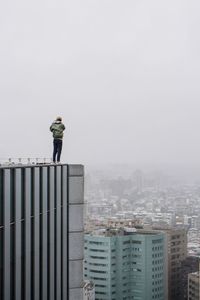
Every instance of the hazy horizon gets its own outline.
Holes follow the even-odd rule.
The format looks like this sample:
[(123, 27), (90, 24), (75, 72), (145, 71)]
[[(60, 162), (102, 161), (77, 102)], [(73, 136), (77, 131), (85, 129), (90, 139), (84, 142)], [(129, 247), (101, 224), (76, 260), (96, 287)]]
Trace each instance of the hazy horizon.
[(200, 165), (200, 146), (198, 129), (200, 128), (200, 89), (199, 82), (200, 60), (200, 39), (198, 31), (200, 25), (199, 12), (200, 4), (197, 0), (141, 1), (97, 0), (49, 1), (34, 1), (32, 4), (24, 0), (14, 1), (1, 3), (0, 16), (0, 35), (1, 39), (0, 50), (0, 94), (1, 104), (0, 117), (1, 121), (0, 132), (1, 142), (0, 157), (50, 157), (52, 153), (52, 138), (48, 128), (57, 115), (62, 115), (66, 128), (62, 160), (71, 163), (95, 164), (110, 163), (160, 164)]

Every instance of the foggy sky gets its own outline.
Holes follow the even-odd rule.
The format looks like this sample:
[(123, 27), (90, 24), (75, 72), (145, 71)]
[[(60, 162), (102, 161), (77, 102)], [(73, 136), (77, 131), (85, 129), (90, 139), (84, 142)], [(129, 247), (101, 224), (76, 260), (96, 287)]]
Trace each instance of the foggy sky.
[(22, 0), (1, 1), (0, 11), (0, 157), (51, 157), (52, 138), (48, 128), (57, 114), (62, 116), (67, 129), (65, 135), (63, 154), (63, 160), (72, 163), (127, 162), (168, 163), (200, 163), (200, 51), (200, 37), (199, 33), (200, 23), (200, 2), (196, 0), (71, 0), (66, 1), (56, 0), (36, 0), (32, 1)]

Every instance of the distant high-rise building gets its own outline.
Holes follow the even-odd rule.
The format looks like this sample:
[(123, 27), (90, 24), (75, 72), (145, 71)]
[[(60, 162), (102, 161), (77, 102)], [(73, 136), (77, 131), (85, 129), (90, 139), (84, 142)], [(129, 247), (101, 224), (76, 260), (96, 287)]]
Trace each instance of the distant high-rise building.
[(199, 300), (200, 298), (200, 272), (197, 272), (189, 274), (188, 279), (188, 300)]
[(188, 300), (188, 274), (191, 273), (197, 272), (199, 269), (199, 264), (200, 260), (199, 257), (195, 256), (188, 256), (185, 260), (181, 262), (181, 292), (180, 299), (183, 300)]
[(154, 231), (147, 231), (139, 230), (135, 232), (125, 230), (113, 229), (110, 229), (85, 235), (85, 253), (84, 272), (85, 278), (94, 282), (95, 286), (95, 299), (114, 300), (130, 299), (145, 300), (153, 300), (151, 299), (163, 300), (167, 299), (167, 276), (165, 234)]
[(143, 191), (144, 185), (144, 175), (142, 171), (140, 170), (136, 170), (134, 174), (134, 177), (136, 185), (136, 189), (138, 193), (141, 193)]
[(63, 164), (57, 165), (46, 164), (40, 165), (24, 165), (0, 166), (0, 300), (75, 300), (82, 299), (83, 263), (83, 167), (79, 165), (67, 165)]
[[(187, 255), (187, 232), (185, 229), (173, 228), (164, 228), (158, 227), (157, 229), (162, 231), (166, 233), (167, 238), (168, 252), (168, 300), (183, 300), (181, 297), (181, 280), (182, 278), (181, 263), (186, 259)], [(156, 229), (155, 226), (154, 229)]]
[(168, 280), (169, 296), (169, 300), (182, 300), (181, 297), (181, 280), (182, 276), (181, 271), (181, 265), (182, 261), (186, 259), (187, 255), (187, 233), (185, 229), (172, 229), (168, 231), (166, 231), (168, 239), (168, 273), (169, 277)]

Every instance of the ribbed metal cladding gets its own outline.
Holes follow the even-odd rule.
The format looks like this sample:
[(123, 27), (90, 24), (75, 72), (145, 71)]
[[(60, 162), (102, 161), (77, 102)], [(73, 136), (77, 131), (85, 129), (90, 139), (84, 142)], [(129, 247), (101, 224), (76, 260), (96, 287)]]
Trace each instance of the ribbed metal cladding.
[[(27, 166), (22, 166), (0, 167), (0, 300), (72, 300), (69, 297), (69, 228), (69, 175), (69, 169), (68, 165), (31, 165)], [(76, 170), (76, 166), (72, 166), (71, 170)], [(75, 192), (80, 187), (75, 186)], [(76, 290), (80, 286), (76, 286)]]

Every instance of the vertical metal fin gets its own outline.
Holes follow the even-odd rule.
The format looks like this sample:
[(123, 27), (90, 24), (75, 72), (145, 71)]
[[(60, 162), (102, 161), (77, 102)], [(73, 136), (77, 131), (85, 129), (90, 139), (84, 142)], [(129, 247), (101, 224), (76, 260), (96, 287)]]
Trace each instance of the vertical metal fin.
[(57, 166), (56, 169), (56, 299), (61, 300), (61, 166)]
[(21, 241), (22, 237), (21, 230), (21, 222), (22, 202), (22, 183), (21, 185), (22, 178), (21, 173), (21, 169), (16, 169), (15, 172), (15, 181), (14, 179), (15, 185), (14, 197), (15, 201), (15, 277), (14, 275), (15, 281), (15, 300), (21, 300), (22, 296), (21, 289), (21, 281), (22, 271), (21, 269), (22, 263), (21, 259), (22, 255)]
[(34, 197), (33, 201), (34, 201), (33, 205), (34, 209), (34, 300), (39, 300), (40, 296), (39, 294), (40, 290), (40, 267), (39, 269), (40, 261), (40, 229), (39, 225), (40, 215), (40, 208), (39, 204), (40, 198), (40, 177), (39, 168), (34, 168), (34, 188), (33, 186), (34, 192)]
[(50, 167), (49, 171), (50, 173), (49, 180), (49, 210), (50, 208), (49, 215), (49, 263), (49, 299), (47, 300), (55, 300), (55, 259), (54, 261), (55, 253), (55, 232), (54, 234), (55, 228), (54, 229), (55, 218), (54, 199), (55, 190), (54, 189), (55, 171), (54, 167)]
[(31, 299), (31, 271), (30, 273), (31, 267), (31, 169), (26, 167), (25, 172), (25, 252), (24, 250), (25, 256), (25, 300), (27, 299)]
[(4, 264), (3, 268), (4, 270), (3, 274), (4, 278), (4, 300), (10, 300), (10, 249), (10, 210), (11, 190), (11, 185), (10, 187), (11, 180), (10, 175), (11, 177), (11, 172), (9, 169), (5, 169), (7, 170), (4, 170), (4, 192), (3, 196), (4, 208)]
[(68, 290), (67, 283), (67, 266), (68, 262), (67, 257), (67, 233), (68, 235), (67, 228), (67, 208), (68, 210), (67, 203), (67, 166), (63, 166), (62, 171), (62, 229), (63, 227), (62, 232), (62, 300), (68, 300), (67, 297), (67, 288)]
[(41, 274), (42, 278), (42, 290), (41, 299), (44, 300), (48, 300), (47, 295), (47, 280), (48, 276), (47, 269), (48, 264), (47, 243), (47, 237), (48, 233), (47, 228), (48, 228), (47, 211), (47, 200), (48, 192), (47, 187), (48, 189), (47, 178), (47, 169), (48, 168), (44, 167), (42, 169), (42, 200), (41, 198), (42, 204), (42, 238), (41, 236), (42, 244), (42, 253), (41, 251), (42, 257), (42, 262), (41, 266), (42, 270)]

